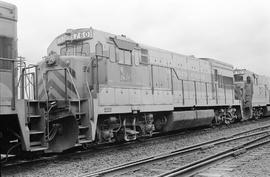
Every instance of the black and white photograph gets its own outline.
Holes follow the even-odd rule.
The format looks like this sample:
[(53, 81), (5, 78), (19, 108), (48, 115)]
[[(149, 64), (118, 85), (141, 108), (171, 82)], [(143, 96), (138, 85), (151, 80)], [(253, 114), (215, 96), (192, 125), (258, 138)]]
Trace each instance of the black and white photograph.
[(0, 177), (270, 177), (270, 1), (264, 0), (98, 0), (0, 0)]

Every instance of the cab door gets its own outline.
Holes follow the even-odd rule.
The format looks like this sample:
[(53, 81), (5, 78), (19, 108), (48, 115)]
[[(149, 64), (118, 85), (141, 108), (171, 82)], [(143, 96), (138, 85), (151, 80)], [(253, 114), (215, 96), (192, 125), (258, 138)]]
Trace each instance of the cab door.
[(10, 38), (4, 37), (0, 37), (0, 59), (1, 57), (0, 64), (0, 106), (11, 106), (12, 95), (16, 93), (13, 93), (13, 89), (15, 89), (16, 88), (12, 88), (12, 80), (16, 78), (13, 78), (12, 69), (12, 62), (7, 60), (12, 59), (12, 41), (14, 41)]

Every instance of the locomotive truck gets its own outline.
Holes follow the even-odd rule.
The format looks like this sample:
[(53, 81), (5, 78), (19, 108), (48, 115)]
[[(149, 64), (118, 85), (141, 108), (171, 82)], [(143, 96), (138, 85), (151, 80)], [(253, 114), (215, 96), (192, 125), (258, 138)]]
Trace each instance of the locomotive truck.
[[(214, 124), (224, 123), (228, 124), (238, 120), (259, 117), (268, 112), (269, 98), (269, 79), (252, 73), (234, 71), (232, 65), (213, 59), (184, 55), (140, 44), (122, 35), (116, 35), (91, 28), (69, 29), (64, 33), (55, 38), (46, 50), (48, 55), (37, 64), (22, 68), (19, 79), (16, 75), (16, 29), (11, 35), (7, 33), (16, 28), (16, 7), (2, 3), (0, 6), (7, 6), (9, 18), (0, 16), (0, 23), (4, 23), (7, 29), (5, 34), (1, 34), (0, 51), (12, 51), (10, 55), (0, 53), (3, 61), (10, 63), (8, 68), (3, 68), (7, 64), (1, 63), (0, 127), (1, 143), (1, 153), (40, 152), (60, 152), (78, 146), (88, 147), (89, 145), (134, 140), (154, 134)], [(9, 41), (12, 50), (8, 49), (5, 41)], [(20, 94), (16, 93), (19, 85)], [(6, 25), (5, 20), (7, 20), (10, 26)], [(258, 80), (258, 85), (256, 78), (265, 78)]]

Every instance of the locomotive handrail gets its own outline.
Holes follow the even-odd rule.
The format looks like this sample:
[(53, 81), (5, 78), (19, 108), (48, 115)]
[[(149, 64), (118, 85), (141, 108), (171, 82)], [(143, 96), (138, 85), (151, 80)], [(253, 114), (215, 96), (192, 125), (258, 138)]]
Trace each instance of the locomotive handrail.
[(178, 74), (175, 69), (176, 68), (171, 68), (174, 72), (178, 80), (181, 80), (178, 75)]
[(0, 60), (2, 60), (14, 62), (19, 62), (21, 61), (16, 59), (4, 58), (0, 57)]
[(68, 74), (71, 79), (71, 81), (73, 85), (78, 99), (80, 99), (80, 96), (76, 85), (71, 74), (69, 70), (69, 68), (65, 67), (64, 68), (50, 69), (45, 72), (48, 73), (50, 71), (64, 70), (67, 71)]
[(35, 68), (39, 66), (37, 65), (30, 64), (29, 66), (22, 68), (26, 70), (27, 69)]
[[(86, 79), (87, 89), (90, 95), (90, 97), (92, 97), (91, 92), (89, 87), (90, 87), (88, 80), (88, 74), (86, 74)], [(90, 61), (87, 66), (86, 69), (88, 69), (91, 64), (93, 60), (94, 59), (90, 58)], [(87, 72), (86, 71), (86, 73), (87, 73)]]
[[(24, 99), (24, 93), (25, 85), (24, 87), (25, 82), (24, 77), (28, 77), (27, 78), (30, 83), (28, 75), (32, 75), (33, 77), (33, 84), (32, 82), (34, 94), (34, 99), (37, 99), (38, 97), (38, 77), (37, 72), (38, 74), (37, 69), (38, 65), (30, 65), (26, 67), (23, 67), (19, 78), (19, 83), (21, 80), (21, 99)], [(34, 68), (35, 68), (35, 71), (33, 72), (26, 73), (26, 70), (30, 69)], [(30, 96), (29, 97), (30, 99)]]
[[(86, 72), (86, 78), (85, 76), (86, 79), (87, 89), (89, 93), (90, 99), (90, 104), (89, 106), (92, 110), (93, 105), (93, 99), (92, 92), (91, 92), (88, 78), (89, 74), (88, 75), (86, 71), (85, 74)], [(92, 63), (93, 59), (91, 58), (90, 57), (90, 61), (87, 66), (86, 68), (87, 70)], [(90, 112), (92, 113), (93, 111)]]
[(74, 86), (76, 93), (76, 94), (79, 100), (80, 98), (80, 96), (76, 85), (70, 72), (68, 68), (65, 68), (69, 75), (71, 79), (72, 83)]
[[(25, 85), (24, 91), (26, 92), (24, 92), (27, 98), (30, 99), (31, 99), (31, 84), (33, 87), (34, 93), (35, 95), (35, 85), (34, 80), (33, 82), (30, 78), (32, 75), (33, 81), (35, 77), (35, 73), (33, 72), (27, 72), (29, 73), (25, 73), (24, 75), (26, 79), (26, 82), (29, 84)], [(34, 98), (35, 100), (35, 96), (34, 94)], [(27, 90), (28, 88), (28, 92)]]

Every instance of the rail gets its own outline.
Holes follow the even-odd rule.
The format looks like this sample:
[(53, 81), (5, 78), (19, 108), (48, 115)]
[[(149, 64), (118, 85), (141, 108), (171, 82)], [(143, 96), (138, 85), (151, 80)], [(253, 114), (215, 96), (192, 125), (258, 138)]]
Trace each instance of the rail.
[[(94, 152), (92, 148), (84, 151), (78, 150), (80, 151), (76, 151), (74, 148), (75, 151), (71, 151), (64, 154), (56, 155), (52, 154), (52, 156), (46, 156), (48, 155), (42, 156), (38, 156), (38, 158), (30, 159), (21, 161), (19, 157), (9, 157), (8, 161), (3, 162), (2, 167), (3, 169), (16, 167), (19, 166), (23, 167), (23, 165), (35, 164), (39, 162), (44, 162), (51, 161), (60, 160), (64, 157), (63, 156), (68, 158), (75, 157), (84, 157), (85, 155), (94, 154), (101, 151), (121, 147), (121, 148), (125, 147), (127, 148), (134, 145), (134, 143), (138, 143), (139, 142), (134, 141), (123, 144), (118, 144), (116, 143), (104, 145), (105, 144), (98, 144), (94, 146), (95, 150)], [(145, 140), (139, 143), (144, 143), (151, 141), (156, 141), (160, 139), (161, 138), (165, 138), (176, 137), (180, 135), (183, 135), (183, 132), (179, 132), (175, 134), (166, 134), (153, 137), (155, 138), (150, 138)], [(262, 130), (269, 128), (270, 128), (270, 124), (266, 124), (266, 125), (252, 129), (250, 129), (247, 131), (243, 131), (232, 135), (227, 138), (234, 136), (238, 136), (242, 135), (246, 133), (251, 133), (255, 131)], [(86, 176), (92, 174), (90, 173), (85, 173), (81, 176)], [(224, 138), (218, 138), (221, 140), (226, 140), (225, 136)], [(205, 144), (200, 143), (202, 144), (196, 144), (195, 146), (203, 145)], [(192, 146), (188, 146), (185, 148), (189, 148)], [(210, 143), (212, 142), (207, 142)]]
[[(270, 127), (270, 125), (266, 125), (268, 126), (264, 126), (257, 128), (251, 130), (245, 131), (231, 135), (208, 141), (189, 146), (166, 152), (152, 156), (145, 158), (118, 165), (109, 168), (103, 169), (97, 171), (84, 174), (79, 177), (110, 176), (110, 173), (114, 175), (118, 172), (122, 172), (126, 170), (128, 170), (135, 167), (142, 166), (148, 163), (151, 163), (166, 159), (170, 157), (174, 157), (178, 155), (200, 150), (205, 149), (208, 147), (213, 147), (216, 145), (218, 145), (250, 137), (255, 137), (259, 135), (264, 135), (264, 136), (255, 140), (256, 141), (269, 137), (270, 130), (262, 130)], [(159, 176), (165, 176), (169, 175), (169, 173), (164, 173)], [(260, 130), (262, 131), (252, 133), (250, 132)], [(232, 148), (234, 151), (235, 149), (239, 150), (239, 148)], [(246, 134), (249, 133), (251, 134)]]
[(204, 158), (191, 163), (186, 165), (172, 170), (156, 176), (157, 177), (171, 177), (185, 175), (191, 176), (194, 175), (200, 171), (198, 170), (220, 160), (226, 159), (227, 158), (231, 156), (235, 156), (239, 154), (241, 154), (247, 151), (248, 150), (261, 146), (265, 144), (270, 143), (270, 140), (265, 140), (261, 142), (257, 142), (270, 137), (268, 133), (267, 135), (263, 136), (264, 137), (257, 138), (254, 140), (249, 141), (245, 143), (229, 149)]

